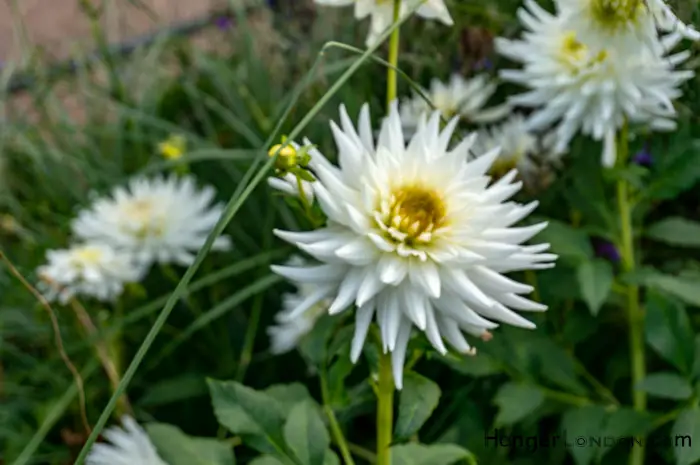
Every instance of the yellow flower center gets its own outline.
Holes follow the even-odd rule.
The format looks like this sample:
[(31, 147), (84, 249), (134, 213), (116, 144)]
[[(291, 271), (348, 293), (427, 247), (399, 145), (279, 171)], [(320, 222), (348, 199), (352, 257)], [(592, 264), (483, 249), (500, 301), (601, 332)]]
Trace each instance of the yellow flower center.
[(164, 228), (162, 215), (157, 215), (153, 203), (151, 199), (138, 199), (129, 203), (124, 206), (123, 214), (128, 223), (124, 225), (125, 229), (131, 234), (141, 239), (150, 236), (160, 236), (164, 233)]
[(629, 23), (633, 23), (637, 21), (644, 4), (643, 0), (592, 0), (590, 4), (590, 11), (593, 18), (600, 27), (611, 32), (615, 32), (625, 28)]
[(103, 253), (100, 249), (93, 246), (86, 246), (81, 248), (75, 252), (75, 264), (79, 266), (86, 265), (93, 265), (99, 263), (103, 257)]
[(607, 51), (603, 50), (599, 51), (595, 56), (591, 57), (589, 48), (584, 44), (578, 40), (575, 32), (571, 31), (565, 34), (562, 40), (559, 59), (565, 65), (574, 73), (580, 70), (595, 65), (593, 64), (601, 63), (606, 60), (608, 56)]
[(442, 199), (434, 190), (414, 185), (406, 185), (392, 191), (389, 201), (380, 206), (380, 211), (377, 218), (380, 228), (384, 230), (393, 242), (405, 243), (410, 246), (429, 243), (432, 239), (433, 233), (445, 223), (446, 208)]

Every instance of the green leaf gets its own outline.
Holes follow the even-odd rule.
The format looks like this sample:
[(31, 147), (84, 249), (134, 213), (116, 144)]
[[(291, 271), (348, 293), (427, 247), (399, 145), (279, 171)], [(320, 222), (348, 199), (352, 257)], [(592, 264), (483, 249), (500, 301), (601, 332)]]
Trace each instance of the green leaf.
[(671, 363), (684, 374), (689, 374), (692, 368), (694, 359), (694, 346), (693, 331), (684, 306), (680, 304), (676, 300), (649, 289), (646, 300), (645, 336), (648, 344), (662, 357)]
[(219, 423), (235, 434), (251, 434), (259, 437), (260, 441), (256, 441), (251, 446), (266, 453), (272, 451), (283, 452), (283, 426), (287, 416), (281, 403), (274, 397), (266, 393), (257, 391), (232, 381), (219, 381), (208, 379), (208, 383), (215, 415)]
[(680, 136), (681, 129), (674, 134), (672, 146), (668, 148), (664, 147), (652, 148), (652, 152), (657, 151), (663, 155), (656, 158), (658, 171), (649, 185), (642, 193), (647, 198), (657, 200), (673, 199), (680, 193), (692, 187), (700, 178), (700, 150), (698, 150), (698, 142), (691, 139), (691, 135)]
[(268, 455), (265, 455), (254, 458), (250, 463), (250, 465), (286, 465), (278, 459), (273, 456)]
[(172, 425), (157, 423), (151, 423), (144, 427), (162, 459), (170, 465), (235, 465), (235, 459), (230, 445), (210, 438), (195, 438), (187, 436), (178, 428)]
[(651, 238), (674, 246), (691, 247), (700, 247), (700, 223), (692, 221), (679, 217), (671, 217), (654, 224), (647, 229), (647, 236)]
[(596, 454), (596, 449), (593, 447), (578, 447), (574, 438), (581, 437), (593, 437), (600, 434), (606, 419), (606, 412), (601, 406), (586, 406), (565, 412), (562, 418), (562, 434), (565, 438), (565, 443), (574, 459), (576, 465), (589, 465), (593, 460)]
[(323, 465), (326, 451), (330, 444), (330, 438), (316, 404), (310, 400), (303, 400), (293, 407), (284, 426), (284, 437), (288, 446), (300, 460), (303, 465)]
[(561, 260), (567, 261), (571, 263), (576, 263), (594, 258), (594, 252), (587, 235), (582, 231), (574, 228), (562, 222), (550, 220), (548, 226), (543, 231), (538, 234), (538, 238), (543, 242), (550, 243), (552, 253), (558, 254)]
[[(503, 371), (502, 364), (493, 357), (486, 353), (480, 352), (477, 356), (467, 355), (457, 355), (450, 353), (444, 356), (438, 355), (434, 356), (434, 359), (441, 361), (459, 373), (476, 377), (483, 377), (501, 373)], [(432, 358), (432, 353), (429, 354)]]
[(499, 409), (495, 422), (497, 426), (509, 425), (517, 422), (534, 412), (537, 408), (541, 406), (545, 399), (544, 395), (538, 387), (530, 384), (512, 382), (503, 385), (495, 395), (494, 402), (498, 405)]
[(689, 304), (695, 306), (700, 306), (700, 275), (696, 274), (689, 274), (677, 276), (658, 274), (648, 278), (645, 285), (664, 291), (677, 297)]
[(673, 426), (671, 433), (671, 440), (674, 445), (674, 453), (676, 460), (676, 465), (690, 465), (696, 463), (700, 458), (700, 442), (692, 440), (700, 437), (700, 409), (696, 407), (694, 408), (685, 410), (680, 413)]
[(163, 380), (150, 385), (143, 396), (139, 400), (139, 405), (144, 406), (151, 406), (162, 405), (177, 402), (208, 394), (207, 386), (202, 376), (195, 373), (187, 373), (179, 376)]
[(596, 316), (607, 298), (612, 288), (614, 275), (612, 266), (607, 261), (600, 259), (583, 262), (578, 268), (577, 275), (582, 295), (592, 315)]
[(466, 460), (475, 465), (476, 461), (472, 454), (464, 448), (451, 444), (443, 444), (427, 445), (411, 443), (407, 444), (392, 446), (391, 465), (451, 465), (459, 461)]
[(399, 408), (397, 422), (394, 434), (394, 437), (399, 441), (407, 439), (418, 431), (428, 419), (437, 406), (441, 395), (441, 391), (438, 385), (431, 380), (420, 375), (414, 372), (406, 372), (404, 376), (404, 385), (399, 396)]
[[(653, 429), (653, 423), (652, 418), (647, 412), (641, 412), (628, 408), (622, 407), (608, 414), (602, 433), (603, 438), (637, 438), (645, 435)], [(609, 452), (617, 441), (613, 441), (613, 444), (606, 445), (605, 442), (598, 450), (597, 457), (600, 461)]]
[(678, 400), (684, 400), (689, 398), (692, 394), (692, 387), (684, 378), (674, 373), (661, 372), (650, 374), (636, 386), (636, 389), (644, 391), (653, 396)]

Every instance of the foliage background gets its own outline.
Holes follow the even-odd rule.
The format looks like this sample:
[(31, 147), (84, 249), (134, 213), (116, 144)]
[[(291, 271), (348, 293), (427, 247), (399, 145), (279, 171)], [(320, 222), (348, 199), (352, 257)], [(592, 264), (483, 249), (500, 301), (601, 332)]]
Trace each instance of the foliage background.
[[(623, 444), (612, 448), (542, 447), (537, 450), (486, 447), (484, 437), (498, 427), (504, 434), (553, 435), (565, 428), (572, 437), (579, 428), (616, 437), (651, 433), (655, 439), (700, 431), (700, 341), (698, 337), (700, 297), (700, 151), (698, 78), (685, 85), (677, 134), (636, 137), (631, 150), (635, 152), (648, 142), (655, 163), (649, 168), (634, 166), (621, 172), (601, 173), (598, 144), (577, 139), (553, 185), (538, 196), (541, 205), (536, 214), (552, 221), (540, 237), (561, 256), (556, 269), (536, 274), (538, 297), (551, 307), (545, 315), (534, 315), (537, 331), (500, 327), (489, 343), (477, 343), (479, 355), (473, 358), (441, 358), (427, 353), (413, 369), (439, 386), (440, 402), (417, 436), (422, 443), (451, 442), (469, 449), (481, 464), (554, 465), (617, 464), (629, 453)], [(77, 63), (75, 75), (48, 79), (41, 63), (31, 70), (39, 77), (29, 94), (31, 105), (20, 109), (8, 93), (2, 96), (6, 119), (0, 128), (2, 163), (0, 240), (3, 252), (31, 283), (47, 249), (67, 246), (70, 219), (96, 192), (103, 192), (137, 173), (167, 172), (176, 168), (159, 158), (154, 147), (174, 132), (188, 138), (187, 166), (201, 181), (215, 185), (223, 202), (230, 198), (256, 156), (265, 157), (263, 144), (326, 41), (362, 44), (366, 26), (349, 19), (349, 10), (314, 8), (310, 1), (276, 2), (230, 13), (231, 27), (215, 31), (213, 40), (226, 44), (225, 50), (205, 51), (182, 38), (164, 36), (130, 56)], [(191, 436), (227, 437), (214, 416), (205, 378), (237, 380), (257, 389), (280, 383), (302, 382), (319, 399), (318, 375), (307, 367), (324, 335), (322, 323), (300, 353), (271, 357), (265, 331), (279, 307), (281, 294), (292, 289), (270, 274), (269, 265), (284, 260), (292, 251), (271, 235), (272, 227), (301, 228), (305, 220), (263, 183), (250, 196), (227, 229), (237, 246), (231, 253), (210, 255), (168, 320), (127, 390), (138, 419), (174, 424)], [(74, 380), (59, 355), (47, 312), (5, 268), (0, 275), (0, 463), (71, 464), (85, 439)], [(448, 2), (458, 28), (446, 28), (431, 22), (410, 20), (403, 31), (401, 68), (422, 85), (455, 71), (470, 75), (484, 57), (494, 63), (491, 72), (505, 64), (492, 53), (491, 37), (518, 33), (515, 0)], [(143, 285), (131, 288), (120, 309), (91, 304), (88, 310), (103, 330), (121, 332), (125, 363), (130, 361), (184, 269), (155, 269)], [(356, 450), (372, 450), (374, 398), (366, 383), (367, 362), (353, 369), (341, 355), (330, 370), (334, 409)], [(618, 287), (627, 282), (641, 283), (647, 320), (648, 373), (662, 373), (646, 383), (652, 396), (648, 413), (630, 410), (627, 322)], [(376, 118), (382, 112), (386, 70), (368, 61), (321, 110), (304, 132), (327, 155), (335, 151), (327, 124), (343, 101), (354, 116), (366, 100)], [(637, 254), (645, 266), (632, 275), (622, 273), (618, 263), (599, 254), (599, 240), (614, 240), (618, 230), (611, 179), (625, 175), (637, 188)], [(65, 351), (83, 374), (88, 418), (93, 425), (112, 392), (88, 341), (69, 309), (55, 307)], [(285, 134), (304, 116), (357, 56), (327, 47), (319, 68), (282, 128)], [(651, 446), (646, 463), (693, 463), (700, 458), (700, 435), (691, 447)], [(696, 5), (676, 5), (682, 20), (698, 19)], [(238, 463), (248, 463), (257, 454), (243, 445), (235, 448)], [(73, 95), (82, 112), (67, 112), (65, 95)], [(432, 383), (416, 395), (433, 398), (435, 394)], [(5, 66), (1, 82), (8, 83), (14, 69)], [(502, 85), (497, 100), (515, 89)], [(408, 83), (400, 82), (400, 94), (409, 93)], [(696, 44), (690, 68), (698, 65)]]

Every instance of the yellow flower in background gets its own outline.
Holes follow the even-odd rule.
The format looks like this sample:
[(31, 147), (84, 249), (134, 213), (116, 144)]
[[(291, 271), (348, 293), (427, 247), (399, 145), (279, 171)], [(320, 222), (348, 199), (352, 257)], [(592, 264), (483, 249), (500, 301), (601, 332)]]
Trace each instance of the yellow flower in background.
[(168, 160), (176, 160), (181, 158), (186, 151), (186, 141), (184, 137), (180, 135), (171, 135), (170, 137), (158, 145), (158, 151), (162, 157)]

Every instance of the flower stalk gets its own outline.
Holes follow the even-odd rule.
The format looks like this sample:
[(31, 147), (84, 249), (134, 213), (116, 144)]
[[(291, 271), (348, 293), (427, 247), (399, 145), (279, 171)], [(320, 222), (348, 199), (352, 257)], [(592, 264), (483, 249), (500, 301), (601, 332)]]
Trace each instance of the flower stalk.
[[(393, 100), (395, 100), (397, 96), (397, 75), (396, 70), (398, 63), (400, 36), (400, 27), (395, 28), (390, 37), (388, 61), (390, 65), (387, 70), (387, 110)], [(396, 24), (399, 20), (401, 4), (401, 0), (394, 0), (393, 11), (393, 23)]]
[[(629, 346), (631, 362), (631, 385), (634, 410), (640, 411), (646, 410), (647, 397), (645, 392), (636, 388), (645, 376), (645, 352), (643, 332), (644, 328), (644, 316), (640, 306), (638, 286), (630, 284), (626, 286), (625, 290), (627, 306), (629, 331)], [(628, 273), (635, 270), (635, 261), (633, 237), (632, 212), (628, 182), (624, 178), (619, 178), (616, 185), (617, 195), (618, 211), (620, 219), (620, 237), (621, 263), (623, 271)], [(618, 166), (623, 167), (627, 163), (629, 155), (627, 122), (619, 131), (617, 148)], [(631, 448), (630, 465), (644, 465), (644, 450), (643, 445)]]
[(380, 347), (378, 382), (376, 392), (378, 400), (377, 421), (377, 465), (391, 465), (391, 447), (393, 431), (393, 409), (394, 383), (392, 372), (391, 354), (383, 352)]

